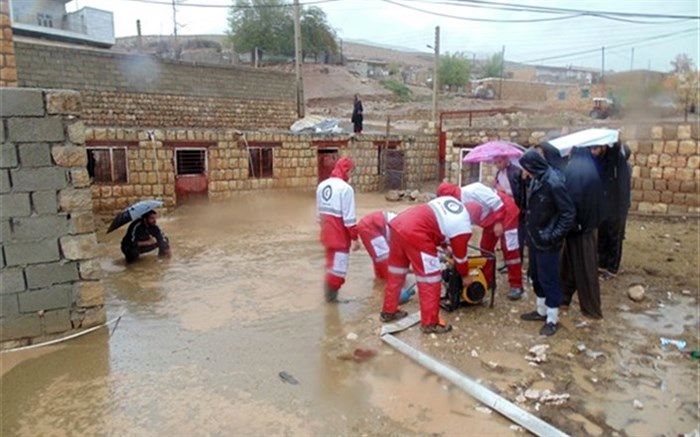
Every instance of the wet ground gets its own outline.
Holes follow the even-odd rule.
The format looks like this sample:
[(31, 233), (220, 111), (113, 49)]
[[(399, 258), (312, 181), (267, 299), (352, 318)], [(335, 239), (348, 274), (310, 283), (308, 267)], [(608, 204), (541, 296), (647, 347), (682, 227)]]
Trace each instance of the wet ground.
[[(322, 253), (319, 249), (311, 194), (267, 194), (262, 198), (240, 196), (227, 205), (183, 207), (159, 221), (173, 243), (173, 259), (161, 260), (149, 255), (135, 265), (124, 266), (117, 244), (122, 235), (101, 235), (101, 261), (105, 274), (109, 318), (125, 314), (113, 334), (104, 330), (55, 347), (1, 355), (2, 435), (263, 435), (521, 435), (511, 423), (378, 341), (381, 286), (374, 283), (370, 260), (363, 251), (352, 253), (348, 282), (342, 293), (353, 301), (332, 307), (321, 302)], [(659, 336), (686, 339), (689, 349), (698, 349), (698, 221), (667, 222), (631, 219), (624, 261), (625, 273), (603, 285), (604, 321), (585, 321), (575, 307), (562, 317), (563, 330), (550, 340), (537, 337), (539, 326), (519, 321), (518, 313), (532, 308), (534, 297), (513, 305), (497, 293), (495, 309), (476, 307), (442, 315), (456, 327), (455, 332), (434, 338), (419, 334), (415, 328), (399, 335), (409, 343), (444, 360), (565, 431), (573, 434), (674, 435), (698, 429), (698, 363), (672, 348), (661, 348)], [(380, 194), (362, 195), (358, 195), (358, 215), (380, 208), (400, 210), (409, 204), (387, 204)], [(565, 403), (555, 406), (521, 398), (527, 388), (571, 396)], [(532, 366), (524, 357), (533, 345), (549, 344), (546, 361)], [(629, 284), (642, 283), (648, 288), (644, 302), (634, 303), (625, 296)], [(357, 347), (377, 350), (377, 356), (361, 363), (346, 359)], [(406, 307), (417, 311), (416, 301)], [(293, 378), (279, 378), (283, 371)]]

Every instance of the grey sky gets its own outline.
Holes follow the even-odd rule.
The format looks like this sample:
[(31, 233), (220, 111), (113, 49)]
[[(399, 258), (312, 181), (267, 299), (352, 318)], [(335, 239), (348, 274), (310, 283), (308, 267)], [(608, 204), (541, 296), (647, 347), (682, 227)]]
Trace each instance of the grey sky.
[[(606, 50), (605, 69), (626, 70), (631, 67), (631, 48), (634, 47), (634, 67), (667, 71), (674, 56), (679, 53), (686, 52), (697, 62), (700, 57), (698, 29), (700, 25), (699, 21), (689, 21), (660, 24), (634, 24), (587, 17), (560, 21), (533, 23), (489, 23), (465, 21), (429, 15), (376, 0), (343, 0), (318, 5), (327, 13), (330, 23), (344, 39), (369, 41), (427, 51), (426, 44), (432, 44), (435, 25), (441, 26), (443, 51), (462, 51), (482, 55), (498, 51), (506, 44), (506, 59), (516, 61), (526, 61), (607, 46), (620, 45)], [(77, 7), (90, 6), (114, 11), (117, 36), (135, 35), (135, 21), (140, 18), (144, 34), (172, 34), (172, 11), (170, 7), (123, 0), (74, 0), (67, 5), (70, 10)], [(691, 15), (700, 15), (700, 2), (696, 0), (510, 0), (510, 3), (553, 6), (579, 9)], [(222, 33), (227, 29), (227, 9), (187, 7), (186, 3), (231, 4), (231, 0), (183, 0), (178, 9), (179, 32), (183, 34)], [(450, 15), (506, 19), (544, 18), (550, 15), (439, 5), (429, 5), (424, 2), (396, 0), (405, 4)], [(597, 52), (540, 62), (547, 65), (601, 67), (601, 52)], [(693, 32), (652, 41), (624, 44), (659, 35), (685, 30), (694, 28)]]

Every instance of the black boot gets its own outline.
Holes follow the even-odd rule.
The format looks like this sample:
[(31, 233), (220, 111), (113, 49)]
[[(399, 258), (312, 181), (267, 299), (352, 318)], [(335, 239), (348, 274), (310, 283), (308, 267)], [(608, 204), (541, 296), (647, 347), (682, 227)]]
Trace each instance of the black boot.
[(398, 310), (396, 312), (392, 313), (381, 312), (380, 315), (380, 320), (385, 323), (396, 321), (401, 319), (407, 316), (408, 314), (406, 311)]
[(557, 332), (558, 328), (558, 324), (556, 323), (545, 323), (541, 329), (540, 330), (540, 335), (545, 336), (551, 336), (555, 334)]
[(324, 293), (326, 302), (330, 303), (334, 303), (338, 302), (338, 290), (333, 288), (329, 285), (325, 283), (324, 289)]
[(546, 315), (543, 315), (539, 314), (536, 310), (528, 313), (521, 314), (520, 318), (523, 320), (530, 321), (545, 321), (546, 319)]

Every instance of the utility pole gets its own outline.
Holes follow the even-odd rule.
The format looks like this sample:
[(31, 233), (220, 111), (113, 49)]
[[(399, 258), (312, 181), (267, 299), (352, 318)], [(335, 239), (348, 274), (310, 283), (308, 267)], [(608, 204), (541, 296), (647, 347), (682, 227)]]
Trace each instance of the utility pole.
[(301, 66), (302, 60), (302, 47), (300, 21), (300, 6), (298, 0), (294, 0), (294, 32), (295, 54), (296, 93), (297, 112), (298, 118), (303, 118), (305, 113), (303, 91), (303, 84)]
[(604, 81), (605, 71), (605, 49), (604, 45), (601, 49), (602, 56), (601, 75), (601, 81)]
[(180, 58), (180, 53), (178, 41), (177, 28), (177, 18), (176, 0), (172, 0), (173, 23), (173, 48), (175, 52), (175, 58), (178, 59)]
[(505, 59), (504, 61), (505, 49), (505, 45), (502, 46), (501, 59), (500, 79), (499, 84), (499, 100), (502, 100), (502, 89), (504, 74), (504, 67)]
[(438, 72), (439, 66), (440, 44), (440, 27), (436, 25), (435, 30), (434, 55), (433, 82), (433, 88), (432, 111), (432, 121), (434, 126), (436, 126), (437, 122), (438, 91), (439, 87), (439, 81)]
[(631, 57), (630, 66), (630, 70), (634, 70), (634, 54), (635, 50), (633, 46), (631, 49)]
[(143, 45), (142, 38), (141, 23), (139, 19), (136, 20), (137, 34), (137, 48), (139, 53), (142, 53)]

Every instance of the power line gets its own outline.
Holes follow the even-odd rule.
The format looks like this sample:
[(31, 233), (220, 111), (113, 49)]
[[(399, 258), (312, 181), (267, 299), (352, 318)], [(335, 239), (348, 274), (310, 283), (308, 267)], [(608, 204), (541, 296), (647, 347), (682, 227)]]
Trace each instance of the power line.
[[(248, 9), (271, 8), (282, 8), (293, 7), (293, 3), (288, 3), (272, 5), (232, 5), (200, 3), (179, 3), (178, 6), (183, 7), (219, 8), (232, 9)], [(120, 0), (123, 1), (129, 1), (157, 5), (172, 6), (171, 2), (163, 0)], [(321, 4), (341, 1), (339, 0), (312, 0), (300, 4), (300, 6)]]

